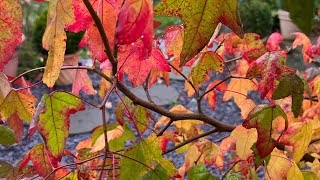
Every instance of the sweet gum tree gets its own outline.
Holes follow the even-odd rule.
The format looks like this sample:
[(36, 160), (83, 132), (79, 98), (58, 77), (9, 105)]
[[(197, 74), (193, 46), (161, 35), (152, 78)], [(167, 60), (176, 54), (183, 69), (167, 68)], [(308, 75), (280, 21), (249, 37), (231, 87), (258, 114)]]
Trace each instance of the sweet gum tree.
[[(0, 168), (1, 176), (10, 179), (34, 178), (53, 179), (165, 179), (173, 178), (204, 179), (226, 178), (231, 179), (258, 179), (257, 171), (263, 172), (266, 179), (316, 179), (320, 177), (319, 148), (320, 128), (319, 117), (320, 75), (308, 79), (306, 73), (285, 66), (287, 51), (303, 45), (302, 52), (305, 63), (314, 61), (315, 57), (320, 55), (320, 40), (314, 45), (304, 33), (295, 33), (296, 39), (290, 47), (283, 48), (283, 39), (279, 33), (272, 34), (265, 45), (257, 34), (251, 33), (243, 34), (242, 27), (237, 8), (239, 3), (235, 0), (163, 0), (154, 7), (152, 0), (50, 0), (47, 26), (43, 38), (43, 47), (49, 51), (46, 66), (33, 69), (12, 78), (0, 72), (0, 145), (9, 146), (22, 140), (23, 122), (31, 124), (27, 135), (30, 139), (37, 130), (41, 135), (45, 143), (36, 145), (15, 166), (2, 161)], [(0, 5), (0, 71), (2, 71), (20, 42), (22, 33), (22, 9), (19, 0), (1, 0)], [(193, 112), (178, 104), (171, 109), (166, 109), (154, 103), (147, 91), (161, 76), (169, 86), (168, 74), (171, 71), (184, 77), (188, 96), (197, 99), (197, 112)], [(85, 103), (101, 110), (102, 125), (94, 129), (90, 138), (79, 143), (74, 154), (64, 148), (69, 134), (69, 115), (85, 110)], [(66, 30), (74, 32), (87, 31), (81, 43), (89, 47), (94, 66), (63, 66), (66, 43)], [(75, 73), (72, 92), (56, 91), (44, 95), (38, 103), (29, 88), (36, 88), (40, 82), (30, 83), (22, 78), (29, 73), (44, 71), (42, 82), (53, 88), (61, 70), (73, 69)], [(240, 109), (243, 122), (235, 125), (231, 122), (227, 124), (204, 113), (201, 104), (208, 103), (214, 112), (216, 101), (216, 95), (218, 91), (223, 94), (223, 101), (233, 100)], [(153, 36), (153, 30), (158, 23), (153, 21), (154, 16), (178, 16), (183, 24), (166, 28), (165, 34), (160, 38)], [(88, 94), (96, 94), (88, 75), (88, 70), (102, 77), (98, 93), (102, 100), (101, 104), (92, 103), (78, 96), (80, 90)], [(121, 101), (116, 107), (116, 123), (107, 124), (105, 104), (111, 95), (118, 96)], [(149, 100), (143, 100), (132, 93), (124, 82), (125, 73), (134, 87), (143, 86)], [(186, 151), (182, 167), (175, 167), (171, 161), (162, 156), (174, 152), (181, 153)], [(252, 91), (258, 93), (266, 104), (257, 104), (247, 94)], [(229, 136), (216, 141), (206, 137), (215, 137), (217, 132), (229, 132)], [(219, 34), (221, 23), (232, 29), (233, 33)], [(151, 123), (151, 111), (163, 115), (155, 124)], [(226, 77), (222, 79), (210, 79), (211, 73), (225, 73)], [(62, 156), (71, 156), (75, 163), (61, 164)], [(181, 74), (182, 66), (191, 66), (191, 72), (187, 75)], [(141, 135), (149, 128), (153, 129), (152, 134), (144, 140)], [(201, 126), (213, 127), (205, 133)], [(130, 148), (125, 146), (125, 141), (132, 141)], [(161, 41), (164, 41), (164, 48), (159, 48)], [(133, 124), (133, 129), (129, 128), (128, 124)], [(213, 44), (217, 44), (217, 48), (212, 48)], [(225, 58), (237, 55), (233, 59)], [(232, 69), (231, 62), (235, 65)]]

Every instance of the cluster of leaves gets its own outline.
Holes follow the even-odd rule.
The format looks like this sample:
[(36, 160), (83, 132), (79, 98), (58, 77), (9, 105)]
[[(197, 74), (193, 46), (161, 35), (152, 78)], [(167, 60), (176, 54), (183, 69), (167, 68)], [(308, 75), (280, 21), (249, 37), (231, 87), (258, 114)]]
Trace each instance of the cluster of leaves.
[[(23, 134), (23, 122), (30, 123), (28, 134), (29, 140), (37, 130), (45, 142), (33, 147), (17, 165), (1, 162), (0, 175), (9, 179), (16, 179), (32, 177), (41, 177), (45, 179), (100, 179), (104, 178), (121, 179), (161, 179), (178, 178), (182, 179), (186, 176), (190, 179), (216, 179), (206, 168), (211, 167), (221, 171), (229, 167), (222, 178), (242, 178), (257, 179), (257, 171), (263, 168), (267, 179), (316, 179), (320, 177), (319, 160), (320, 105), (318, 101), (320, 94), (320, 75), (310, 78), (304, 72), (300, 72), (285, 65), (287, 51), (298, 46), (303, 46), (302, 52), (305, 62), (312, 61), (320, 54), (320, 39), (314, 46), (304, 34), (296, 32), (296, 38), (291, 47), (284, 46), (283, 39), (279, 33), (272, 34), (265, 45), (258, 34), (251, 33), (243, 34), (236, 0), (162, 0), (154, 9), (152, 0), (51, 0), (49, 4), (48, 21), (42, 41), (43, 48), (49, 51), (46, 67), (41, 67), (22, 74), (17, 77), (9, 77), (0, 72), (0, 115), (1, 119), (0, 132), (0, 145), (8, 146), (20, 142)], [(188, 96), (197, 98), (198, 112), (193, 112), (180, 105), (168, 110), (155, 104), (149, 96), (148, 101), (141, 99), (130, 92), (123, 82), (125, 73), (133, 86), (144, 86), (147, 96), (150, 88), (160, 76), (165, 79), (166, 85), (170, 84), (168, 74), (172, 71), (185, 77)], [(2, 0), (0, 4), (0, 69), (1, 72), (21, 40), (22, 18), (22, 9), (18, 0)], [(69, 135), (70, 115), (85, 110), (85, 103), (100, 109), (103, 125), (94, 128), (91, 137), (78, 143), (75, 154), (65, 149), (66, 141)], [(45, 69), (42, 81), (49, 87), (53, 87), (62, 69), (74, 69), (74, 82), (72, 92), (56, 91), (44, 95), (38, 104), (30, 89), (38, 84), (24, 81), (24, 74)], [(63, 66), (67, 38), (65, 30), (73, 32), (86, 31), (80, 45), (89, 47), (93, 61), (93, 67), (79, 66)], [(214, 112), (216, 105), (216, 98), (218, 92), (223, 93), (223, 101), (233, 100), (240, 109), (243, 123), (238, 125), (226, 124), (207, 115), (202, 112), (201, 105), (205, 99)], [(156, 16), (178, 16), (183, 24), (166, 28), (165, 34), (159, 39), (153, 36), (154, 27), (160, 25), (152, 20)], [(102, 105), (96, 105), (78, 97), (80, 90), (88, 94), (97, 94), (86, 71), (91, 71), (102, 77), (99, 89)], [(106, 124), (105, 115), (105, 105), (112, 92), (119, 96), (118, 90), (124, 94), (116, 108), (116, 124)], [(185, 152), (184, 164), (180, 167), (175, 167), (171, 161), (162, 156), (175, 150), (177, 154)], [(231, 132), (219, 144), (206, 136), (213, 135), (217, 132)], [(247, 94), (252, 91), (259, 93), (266, 104), (257, 104)], [(235, 33), (219, 34), (221, 23), (227, 25)], [(149, 110), (164, 115), (151, 127), (152, 116)], [(228, 75), (225, 79), (210, 80), (211, 73), (224, 73)], [(70, 156), (74, 158), (74, 164), (60, 164), (63, 156)], [(183, 66), (191, 66), (191, 71), (187, 77), (181, 73)], [(149, 128), (153, 128), (153, 133), (143, 140), (141, 135)], [(212, 126), (212, 130), (203, 133), (202, 125)], [(126, 141), (131, 141), (131, 147), (125, 147)], [(230, 70), (230, 62), (236, 66)], [(128, 128), (131, 122), (135, 128)], [(237, 57), (228, 60), (231, 55)], [(159, 47), (164, 41), (164, 48)], [(100, 68), (95, 67), (100, 62)]]

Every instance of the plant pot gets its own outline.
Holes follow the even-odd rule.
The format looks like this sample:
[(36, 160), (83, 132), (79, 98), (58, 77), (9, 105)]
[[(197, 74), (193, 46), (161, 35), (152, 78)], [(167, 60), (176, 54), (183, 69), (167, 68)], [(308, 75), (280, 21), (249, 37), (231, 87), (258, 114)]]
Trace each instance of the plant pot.
[[(74, 75), (73, 71), (75, 70), (61, 70), (58, 80), (56, 81), (56, 85), (60, 86), (69, 85), (73, 83), (74, 79)], [(65, 55), (64, 61), (63, 65), (66, 66), (77, 66), (78, 64), (79, 57), (79, 53), (74, 53), (76, 54), (71, 54)]]
[(280, 21), (280, 25), (281, 35), (282, 35), (284, 39), (292, 40), (296, 37), (291, 33), (299, 32), (301, 32), (300, 31), (296, 24), (294, 24), (290, 17), (290, 13), (288, 11), (282, 10), (278, 10), (278, 16)]
[(16, 77), (18, 68), (19, 60), (19, 52), (18, 47), (16, 50), (9, 61), (4, 68), (3, 71), (4, 74), (14, 77)]

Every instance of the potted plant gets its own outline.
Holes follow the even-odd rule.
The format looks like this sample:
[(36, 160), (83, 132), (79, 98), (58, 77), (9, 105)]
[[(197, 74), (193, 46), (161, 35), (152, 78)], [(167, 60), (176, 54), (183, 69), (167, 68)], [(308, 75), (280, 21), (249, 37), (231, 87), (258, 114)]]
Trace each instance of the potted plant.
[[(64, 65), (69, 65), (73, 66), (78, 65), (79, 55), (79, 50), (80, 50), (79, 46), (78, 46), (84, 34), (84, 32), (74, 33), (66, 31), (67, 38), (65, 56), (64, 61)], [(47, 11), (43, 11), (40, 15), (35, 21), (33, 28), (33, 41), (36, 51), (42, 56), (45, 61), (46, 59), (48, 54), (47, 50), (43, 49), (42, 44), (42, 38), (45, 31), (45, 29), (47, 21)], [(73, 79), (74, 79), (72, 70), (63, 70), (65, 71), (61, 71), (58, 80), (56, 81), (56, 85), (69, 85), (73, 83)]]

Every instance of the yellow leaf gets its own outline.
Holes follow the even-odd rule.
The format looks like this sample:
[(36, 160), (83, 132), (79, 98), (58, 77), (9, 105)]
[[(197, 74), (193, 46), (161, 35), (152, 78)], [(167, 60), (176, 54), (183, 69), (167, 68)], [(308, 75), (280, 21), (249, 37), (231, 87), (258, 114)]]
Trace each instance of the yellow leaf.
[(0, 115), (4, 118), (8, 118), (13, 114), (14, 114), (16, 111), (19, 117), (27, 122), (31, 122), (35, 109), (34, 105), (37, 100), (33, 95), (20, 92), (19, 91), (11, 90), (8, 95), (7, 95), (3, 101), (0, 106)]
[(266, 169), (265, 176), (266, 179), (269, 180), (286, 180), (287, 178), (287, 176), (294, 163), (284, 155), (282, 151), (276, 149), (275, 148), (271, 154), (271, 157)]
[(304, 180), (304, 177), (301, 171), (295, 163), (294, 162), (288, 173), (287, 178), (289, 180)]
[(71, 24), (74, 20), (74, 11), (72, 3), (72, 0), (51, 0), (49, 6), (48, 15), (49, 19), (48, 21), (48, 25), (46, 29), (42, 40), (43, 46), (45, 49), (49, 50), (47, 62), (46, 67), (44, 72), (43, 81), (48, 87), (52, 87), (59, 76), (61, 68), (63, 64), (65, 51), (66, 47), (66, 38), (67, 40), (66, 34), (64, 30), (66, 26)]
[[(112, 130), (107, 132), (107, 134), (108, 142), (112, 140), (120, 138), (123, 134), (124, 130), (123, 130), (122, 126), (118, 125), (120, 126), (116, 126), (118, 127)], [(105, 139), (104, 134), (101, 134), (96, 141), (92, 147), (91, 152), (96, 152), (101, 150), (104, 149), (105, 145)]]
[(251, 149), (252, 145), (257, 141), (257, 133), (256, 129), (247, 129), (242, 126), (237, 126), (232, 132), (230, 136), (232, 138), (236, 139), (236, 153), (242, 161), (243, 160), (247, 160), (252, 154), (253, 156), (253, 152)]
[(312, 137), (312, 122), (300, 122), (290, 125), (288, 128), (283, 134), (280, 140), (280, 143), (293, 147), (293, 160), (298, 163), (304, 155), (306, 152)]
[(188, 171), (190, 167), (192, 167), (196, 161), (201, 155), (202, 154), (198, 149), (196, 145), (197, 144), (193, 144), (188, 150), (185, 156), (185, 161), (184, 165), (185, 171)]
[(0, 104), (1, 104), (10, 91), (12, 89), (10, 84), (6, 76), (1, 71), (0, 74), (0, 82), (1, 86), (0, 91)]
[(247, 99), (247, 95), (249, 91), (256, 91), (257, 89), (257, 85), (250, 80), (248, 79), (232, 79), (228, 85), (227, 89), (224, 95), (223, 100), (226, 101), (230, 100), (233, 96), (236, 104), (240, 107), (241, 107), (241, 102)]

